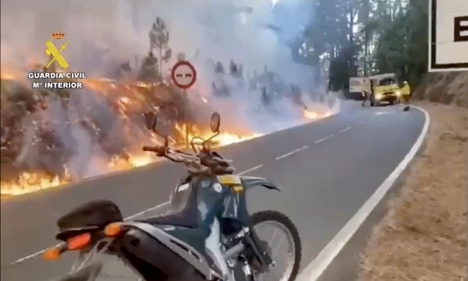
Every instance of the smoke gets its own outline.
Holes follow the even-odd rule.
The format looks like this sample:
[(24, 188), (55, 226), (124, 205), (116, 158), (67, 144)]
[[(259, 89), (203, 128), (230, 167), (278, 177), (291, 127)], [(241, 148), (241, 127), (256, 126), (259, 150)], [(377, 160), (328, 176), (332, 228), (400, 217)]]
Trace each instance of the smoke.
[[(70, 44), (64, 54), (73, 69), (103, 75), (115, 64), (146, 55), (149, 47), (148, 32), (157, 15), (165, 20), (170, 32), (169, 44), (175, 54), (179, 52), (185, 52), (189, 60), (197, 55), (200, 62), (199, 68), (207, 67), (202, 61), (209, 58), (226, 64), (232, 59), (243, 64), (247, 71), (262, 71), (265, 66), (278, 72), (285, 80), (296, 83), (310, 74), (306, 67), (294, 63), (291, 58), (291, 52), (285, 43), (299, 32), (299, 28), (309, 21), (311, 8), (307, 9), (293, 3), (300, 0), (285, 0), (284, 8), (277, 12), (282, 1), (273, 9), (270, 1), (196, 0), (176, 0), (172, 1), (156, 0), (103, 0), (98, 2), (89, 0), (44, 0), (39, 2), (30, 0), (6, 0), (1, 3), (1, 31), (2, 63), (27, 64), (32, 60), (45, 60), (45, 42), (51, 39), (51, 34), (59, 31), (64, 32)], [(270, 24), (275, 24), (281, 29), (280, 36), (272, 30), (265, 27)], [(174, 63), (175, 57), (165, 68)]]
[[(213, 63), (220, 61), (227, 71), (231, 59), (242, 65), (245, 76), (253, 77), (254, 73), (260, 74), (266, 69), (276, 71), (286, 87), (293, 83), (302, 87), (307, 107), (323, 111), (338, 106), (323, 99), (324, 88), (311, 82), (314, 74), (310, 67), (293, 62), (288, 42), (298, 34), (300, 26), (305, 25), (312, 15), (312, 8), (294, 4), (294, 0), (285, 0), (286, 13), (275, 12), (270, 1), (198, 0), (103, 0), (99, 1), (83, 0), (40, 0), (2, 0), (1, 5), (1, 66), (6, 65), (25, 68), (33, 61), (45, 62), (49, 59), (45, 54), (45, 44), (54, 32), (65, 32), (65, 40), (71, 40), (63, 54), (70, 64), (71, 70), (84, 71), (90, 76), (108, 76), (119, 64), (129, 61), (133, 64), (148, 54), (149, 48), (148, 32), (157, 17), (161, 17), (167, 24), (170, 36), (169, 45), (174, 54), (183, 53), (197, 68), (199, 80), (195, 90), (189, 90), (189, 97), (195, 99), (211, 91), (211, 84), (219, 78), (213, 72)], [(221, 99), (207, 95), (213, 110), (221, 112), (223, 126), (242, 132), (254, 131), (265, 133), (303, 123), (302, 113), (295, 105), (276, 100), (267, 110), (260, 104), (260, 90), (249, 90), (245, 80), (243, 86), (238, 79), (227, 77), (226, 82), (232, 97)], [(68, 165), (79, 178), (94, 175), (99, 157), (110, 153), (92, 142), (92, 138), (80, 123), (69, 127), (58, 126), (54, 129), (71, 155)], [(119, 136), (121, 124), (105, 102), (86, 90), (72, 94), (70, 103), (75, 105), (94, 104), (96, 115), (89, 117), (107, 129), (106, 135), (116, 140)], [(49, 106), (43, 113), (56, 120), (71, 119), (81, 114), (72, 110), (65, 111), (51, 101)], [(176, 60), (174, 55), (172, 59), (162, 67), (166, 77)], [(205, 120), (212, 112), (200, 112)], [(126, 144), (115, 144), (116, 150)], [(135, 136), (139, 140), (145, 137)], [(267, 28), (273, 25), (277, 28)]]

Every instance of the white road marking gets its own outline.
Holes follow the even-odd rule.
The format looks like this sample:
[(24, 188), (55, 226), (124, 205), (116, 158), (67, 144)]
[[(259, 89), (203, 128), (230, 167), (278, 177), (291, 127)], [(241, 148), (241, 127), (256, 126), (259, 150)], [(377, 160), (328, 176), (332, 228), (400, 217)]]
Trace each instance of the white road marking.
[(425, 117), (425, 122), (420, 134), (416, 141), (408, 153), (389, 176), (384, 181), (367, 201), (326, 246), (310, 264), (306, 267), (301, 275), (301, 281), (303, 279), (309, 281), (317, 281), (340, 252), (345, 246), (374, 209), (392, 187), (394, 183), (407, 167), (418, 152), (423, 143), (430, 124), (430, 117), (427, 111), (421, 108), (415, 107), (424, 113)]
[(163, 203), (158, 205), (154, 207), (147, 209), (135, 214), (128, 217), (123, 220), (129, 220), (133, 219), (137, 217), (139, 217), (147, 213), (158, 210), (158, 209), (162, 209), (169, 206), (170, 205), (169, 202), (165, 202)]
[(285, 154), (282, 155), (275, 158), (275, 160), (279, 160), (285, 158), (301, 151), (308, 148), (310, 146), (306, 145), (302, 147), (294, 150)]
[[(169, 202), (165, 202), (163, 203), (158, 205), (142, 211), (125, 218), (123, 219), (126, 220), (130, 220), (143, 215), (147, 213), (155, 211), (159, 209), (163, 209), (169, 206), (170, 204)], [(35, 253), (28, 255), (24, 257), (20, 258), (5, 267), (9, 267), (14, 266), (32, 258), (34, 258), (46, 252), (49, 248), (58, 246), (62, 244), (63, 243), (60, 243), (55, 245), (39, 251)], [(263, 167), (263, 163), (259, 165), (255, 166), (239, 173), (237, 174), (239, 175), (243, 175)]]
[(385, 111), (383, 112), (378, 112), (374, 113), (374, 115), (378, 115), (391, 114), (396, 113), (392, 111)]
[(352, 128), (348, 126), (348, 127), (345, 128), (339, 131), (338, 133), (342, 133), (347, 131), (351, 129)]
[(335, 136), (335, 134), (332, 134), (328, 136), (318, 140), (314, 142), (314, 144), (318, 144)]
[(249, 173), (262, 167), (263, 167), (263, 164), (259, 164), (261, 165), (258, 165), (246, 170), (239, 173), (237, 174), (239, 175), (243, 175)]
[[(294, 150), (282, 155), (275, 158), (275, 160), (279, 160), (285, 158), (301, 151), (308, 148), (310, 146), (306, 145), (302, 147)], [(337, 134), (345, 132), (351, 129), (351, 127), (349, 126), (337, 132), (336, 134), (332, 134), (328, 136), (318, 140), (314, 142), (314, 144), (318, 144), (333, 137)]]

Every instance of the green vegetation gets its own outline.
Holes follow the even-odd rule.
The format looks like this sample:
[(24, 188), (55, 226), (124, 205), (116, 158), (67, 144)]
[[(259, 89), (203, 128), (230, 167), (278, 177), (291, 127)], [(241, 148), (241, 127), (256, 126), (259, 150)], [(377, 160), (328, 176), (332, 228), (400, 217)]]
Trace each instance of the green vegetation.
[(303, 41), (311, 47), (311, 53), (303, 63), (314, 64), (322, 58), (330, 59), (330, 87), (334, 90), (348, 88), (349, 76), (394, 72), (402, 79), (409, 80), (412, 85), (418, 85), (423, 75), (427, 71), (428, 31), (428, 0), (315, 0), (315, 16), (313, 22), (304, 30)]

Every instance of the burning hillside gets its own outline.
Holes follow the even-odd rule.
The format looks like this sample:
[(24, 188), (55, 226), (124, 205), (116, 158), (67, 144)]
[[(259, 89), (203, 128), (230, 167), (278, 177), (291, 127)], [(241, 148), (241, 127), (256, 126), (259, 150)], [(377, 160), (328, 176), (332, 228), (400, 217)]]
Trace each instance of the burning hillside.
[[(164, 83), (150, 84), (141, 82), (129, 83), (120, 83), (107, 79), (93, 79), (86, 82), (87, 89), (80, 92), (67, 92), (57, 93), (31, 90), (19, 80), (10, 75), (2, 77), (2, 168), (10, 169), (9, 179), (2, 178), (1, 189), (2, 195), (16, 195), (55, 186), (72, 181), (77, 181), (89, 176), (88, 171), (72, 163), (87, 163), (96, 162), (96, 168), (102, 173), (124, 170), (148, 164), (156, 160), (152, 156), (139, 151), (143, 144), (158, 143), (158, 137), (147, 131), (142, 118), (143, 112), (156, 111), (162, 117), (174, 146), (183, 147), (193, 135), (204, 136), (209, 130), (196, 112), (214, 112), (208, 103), (201, 96), (199, 102), (191, 102), (183, 93), (173, 86)], [(226, 145), (258, 136), (247, 130), (240, 132), (232, 131), (228, 128), (216, 138), (217, 145)]]
[[(203, 137), (208, 134), (206, 114), (215, 110), (201, 93), (194, 93), (191, 98), (172, 85), (163, 81), (156, 83), (132, 82), (124, 82), (101, 78), (84, 81), (86, 89), (74, 91), (51, 92), (32, 90), (21, 79), (15, 78), (11, 73), (2, 76), (2, 119), (2, 168), (7, 172), (2, 174), (1, 191), (2, 195), (18, 195), (81, 180), (98, 174), (89, 173), (91, 169), (97, 171), (101, 174), (134, 168), (156, 161), (151, 155), (140, 152), (141, 145), (159, 142), (158, 136), (151, 134), (144, 126), (143, 113), (155, 110), (162, 119), (173, 145), (184, 148), (187, 140), (195, 135)], [(261, 135), (248, 129), (240, 130), (229, 129), (229, 124), (224, 124), (224, 130), (215, 140), (215, 145), (221, 146), (253, 138)], [(304, 118), (313, 120), (320, 117), (318, 113), (304, 109)]]
[[(202, 136), (208, 135), (208, 120), (213, 111), (220, 111), (223, 118), (222, 132), (215, 140), (217, 147), (257, 137), (267, 132), (256, 132), (248, 126), (247, 108), (263, 108), (267, 118), (275, 118), (276, 113), (267, 109), (290, 104), (295, 117), (303, 122), (320, 118), (329, 114), (329, 110), (316, 111), (305, 106), (302, 98), (304, 94), (298, 86), (283, 80), (282, 76), (264, 67), (263, 73), (256, 73), (257, 66), (244, 66), (231, 60), (225, 69), (224, 64), (209, 57), (213, 45), (202, 44), (190, 61), (196, 65), (200, 79), (189, 91), (182, 91), (172, 83), (168, 73), (175, 61), (185, 60), (185, 54), (172, 55), (166, 23), (158, 17), (149, 31), (150, 51), (133, 62), (134, 57), (121, 61), (122, 55), (114, 56), (108, 54), (110, 49), (90, 49), (87, 54), (99, 57), (74, 56), (73, 65), (86, 65), (85, 61), (102, 61), (104, 56), (109, 60), (101, 77), (90, 71), (87, 80), (80, 80), (85, 88), (69, 90), (32, 89), (26, 74), (32, 70), (38, 72), (54, 71), (53, 67), (45, 70), (44, 64), (32, 63), (25, 69), (9, 61), (2, 59), (1, 78), (1, 196), (22, 194), (81, 180), (100, 175), (139, 167), (157, 161), (152, 155), (141, 152), (141, 146), (154, 144), (161, 141), (158, 136), (149, 132), (144, 125), (143, 114), (150, 111), (157, 113), (165, 132), (169, 136), (173, 146), (184, 147), (193, 135)], [(18, 37), (7, 37), (2, 28), (2, 49), (16, 51), (10, 41)], [(71, 43), (69, 52), (86, 49), (77, 43), (78, 38)], [(95, 9), (93, 4), (88, 7), (86, 3), (80, 2), (83, 8)], [(114, 30), (103, 22), (107, 32)], [(220, 9), (220, 20), (227, 20)], [(12, 21), (16, 18), (4, 17), (2, 12), (2, 22), (7, 18)], [(73, 33), (84, 41), (83, 34)], [(101, 38), (114, 38), (106, 33)], [(124, 36), (119, 28), (117, 34)], [(241, 55), (238, 50), (232, 55)], [(115, 50), (119, 47), (110, 44)], [(247, 57), (243, 60), (252, 63)], [(232, 11), (225, 10), (231, 16)], [(211, 9), (208, 4), (204, 9)], [(78, 17), (77, 10), (73, 15)], [(92, 19), (99, 20), (101, 16)], [(218, 51), (224, 48), (218, 46)]]

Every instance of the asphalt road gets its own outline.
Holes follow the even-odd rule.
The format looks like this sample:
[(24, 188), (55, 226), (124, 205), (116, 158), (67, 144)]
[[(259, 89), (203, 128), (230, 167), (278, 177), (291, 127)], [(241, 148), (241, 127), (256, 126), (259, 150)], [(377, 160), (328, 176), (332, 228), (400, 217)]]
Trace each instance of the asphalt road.
[[(218, 151), (225, 157), (233, 160), (238, 172), (249, 170), (248, 174), (268, 178), (282, 188), (282, 192), (255, 190), (249, 196), (249, 207), (251, 211), (273, 209), (281, 211), (288, 215), (298, 227), (303, 243), (303, 266), (307, 265), (323, 248), (371, 195), (398, 164), (408, 152), (419, 135), (424, 123), (424, 114), (417, 110), (403, 113), (400, 106), (393, 107), (361, 108), (340, 114), (309, 124), (274, 133), (267, 136), (222, 148)], [(1, 203), (1, 281), (45, 281), (64, 272), (68, 259), (57, 262), (45, 262), (38, 256), (11, 267), (6, 266), (18, 259), (28, 256), (56, 243), (53, 238), (56, 231), (55, 220), (62, 214), (80, 204), (93, 199), (109, 199), (115, 201), (121, 208), (124, 215), (128, 216), (165, 202), (183, 173), (183, 168), (171, 162), (162, 162), (126, 173), (69, 187), (59, 188), (12, 198)]]

